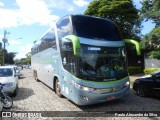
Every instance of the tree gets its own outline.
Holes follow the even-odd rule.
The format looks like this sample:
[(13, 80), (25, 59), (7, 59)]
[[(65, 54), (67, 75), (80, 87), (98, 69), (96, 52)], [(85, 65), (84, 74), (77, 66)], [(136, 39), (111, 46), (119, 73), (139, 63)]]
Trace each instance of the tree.
[(3, 63), (3, 54), (2, 43), (0, 41), (0, 65), (4, 64)]
[(6, 52), (5, 56), (6, 54), (5, 59), (5, 63), (10, 64), (14, 64), (14, 57), (15, 57), (17, 53), (13, 52), (9, 52), (9, 54), (6, 50)]
[(118, 25), (122, 34), (124, 38), (130, 38), (135, 39), (139, 38), (138, 35), (139, 33), (140, 35), (140, 23), (139, 18), (138, 11), (133, 5), (132, 0), (122, 0), (124, 1), (118, 0), (95, 0), (91, 2), (88, 7), (84, 14), (94, 16), (105, 18), (113, 21)]
[(31, 53), (29, 51), (26, 55), (25, 61), (27, 64), (31, 64)]
[(3, 63), (3, 49), (0, 49), (0, 65), (4, 64)]
[(160, 59), (160, 27), (155, 27), (157, 28), (154, 28), (151, 32), (144, 36), (144, 37), (141, 42), (141, 45), (142, 47), (150, 58), (155, 58)]
[(150, 58), (155, 58), (160, 59), (160, 0), (145, 0), (143, 1), (142, 2), (142, 7), (140, 11), (141, 15), (141, 18), (147, 21), (148, 20), (152, 20), (156, 25), (156, 26), (151, 32), (144, 36), (144, 37), (141, 42), (143, 50), (144, 48), (145, 50), (145, 51)]
[(142, 3), (141, 1), (142, 7), (140, 11), (142, 20), (143, 19), (149, 20), (147, 19), (153, 20), (154, 23), (156, 23), (156, 26), (160, 26), (160, 0), (144, 0)]
[(21, 58), (20, 60), (16, 60), (15, 63), (18, 64), (31, 64), (31, 53), (29, 51), (26, 55), (26, 58)]
[(2, 49), (2, 43), (0, 41), (0, 49)]
[(31, 53), (29, 52), (25, 55), (26, 57), (25, 58), (17, 59), (15, 60), (15, 64), (20, 65), (24, 65), (31, 64)]

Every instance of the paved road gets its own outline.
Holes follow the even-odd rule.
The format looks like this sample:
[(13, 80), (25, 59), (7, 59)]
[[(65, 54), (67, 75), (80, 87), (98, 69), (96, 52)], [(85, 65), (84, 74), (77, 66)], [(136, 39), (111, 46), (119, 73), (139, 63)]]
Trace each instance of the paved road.
[[(3, 109), (3, 111), (82, 111), (80, 112), (89, 111), (95, 111), (93, 112), (102, 111), (122, 111), (120, 112), (126, 111), (130, 112), (131, 111), (159, 111), (160, 109), (160, 99), (158, 98), (144, 98), (138, 97), (132, 89), (131, 90), (129, 95), (125, 98), (118, 100), (117, 100), (110, 102), (99, 104), (81, 107), (76, 105), (70, 101), (66, 98), (59, 98), (54, 92), (54, 91), (41, 82), (39, 82), (35, 81), (32, 75), (31, 69), (24, 69), (21, 71), (23, 75), (19, 81), (19, 87), (18, 94), (16, 97), (12, 97), (14, 104), (12, 108), (8, 110)], [(101, 120), (110, 118), (111, 119), (127, 119), (125, 120), (132, 119), (151, 119), (148, 117), (111, 117), (113, 116), (107, 117), (102, 117), (98, 116), (100, 117), (94, 117), (82, 118), (85, 119), (96, 119)], [(83, 119), (78, 117), (71, 118), (72, 117), (62, 118), (64, 119)], [(157, 117), (153, 117), (151, 118), (158, 119), (158, 117)], [(74, 112), (70, 112), (71, 115)], [(42, 119), (46, 119), (47, 119), (49, 118), (44, 118)], [(60, 119), (58, 118), (54, 118), (55, 119)], [(20, 118), (18, 119), (22, 119), (24, 118)]]

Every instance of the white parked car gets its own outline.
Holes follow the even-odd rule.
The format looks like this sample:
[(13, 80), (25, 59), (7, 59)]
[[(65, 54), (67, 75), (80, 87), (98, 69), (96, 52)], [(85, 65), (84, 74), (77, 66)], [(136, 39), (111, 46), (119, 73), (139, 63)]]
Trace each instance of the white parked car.
[(5, 84), (6, 84), (3, 88), (4, 92), (10, 93), (14, 96), (18, 95), (17, 94), (18, 84), (17, 75), (15, 70), (13, 66), (0, 66), (0, 83)]

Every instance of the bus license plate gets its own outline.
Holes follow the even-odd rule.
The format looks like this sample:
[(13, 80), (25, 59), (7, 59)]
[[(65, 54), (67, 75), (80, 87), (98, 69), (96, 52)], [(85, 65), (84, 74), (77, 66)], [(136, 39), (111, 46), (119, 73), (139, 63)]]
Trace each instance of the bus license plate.
[(108, 95), (107, 100), (111, 101), (109, 100), (113, 100), (117, 97), (113, 96), (109, 96)]

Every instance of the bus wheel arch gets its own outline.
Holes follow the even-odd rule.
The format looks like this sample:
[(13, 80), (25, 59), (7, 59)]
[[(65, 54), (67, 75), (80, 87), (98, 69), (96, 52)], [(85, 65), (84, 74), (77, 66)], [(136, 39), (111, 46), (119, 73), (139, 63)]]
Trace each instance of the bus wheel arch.
[(60, 82), (58, 78), (59, 77), (54, 77), (54, 90), (57, 95), (61, 98), (62, 97), (61, 90)]

